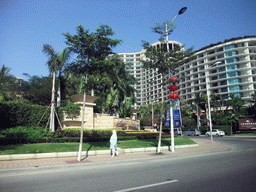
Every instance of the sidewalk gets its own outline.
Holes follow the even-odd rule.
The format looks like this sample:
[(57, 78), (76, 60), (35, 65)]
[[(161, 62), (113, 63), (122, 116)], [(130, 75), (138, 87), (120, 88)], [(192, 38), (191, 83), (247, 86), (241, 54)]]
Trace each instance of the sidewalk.
[[(122, 152), (116, 157), (111, 157), (110, 154), (110, 150), (102, 155), (96, 155), (98, 154), (93, 155), (87, 154), (89, 155), (82, 155), (82, 161), (77, 163), (77, 156), (67, 157), (59, 157), (35, 159), (10, 160), (0, 160), (0, 170), (9, 169), (23, 168), (32, 167), (42, 167), (46, 166), (65, 165), (71, 164), (92, 163), (109, 162), (125, 160), (140, 159), (154, 156), (155, 150), (147, 151), (139, 150), (135, 150), (127, 152)], [(165, 155), (169, 155), (170, 157), (179, 155), (183, 155), (197, 153), (204, 153), (226, 151), (231, 150), (231, 148), (220, 144), (215, 142), (211, 143), (211, 141), (209, 140), (193, 139), (198, 145), (191, 147), (185, 147), (185, 148), (177, 146), (177, 147), (173, 153), (168, 150), (168, 148), (161, 148), (161, 152)]]

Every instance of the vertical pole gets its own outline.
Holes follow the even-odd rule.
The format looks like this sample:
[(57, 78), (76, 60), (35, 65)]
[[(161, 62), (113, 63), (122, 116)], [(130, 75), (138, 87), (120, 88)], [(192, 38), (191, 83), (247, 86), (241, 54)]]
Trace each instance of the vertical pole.
[(161, 115), (160, 120), (161, 118), (160, 127), (159, 140), (158, 144), (157, 153), (160, 153), (161, 143), (162, 132), (162, 128), (163, 114), (163, 108), (164, 110), (163, 104), (164, 106), (163, 97), (164, 99), (163, 94), (163, 83), (162, 81), (161, 89), (162, 103), (161, 111)]
[(175, 148), (174, 143), (174, 133), (173, 118), (173, 103), (171, 99), (170, 104), (170, 117), (171, 131), (171, 152), (175, 152), (174, 146)]
[(212, 133), (212, 127), (211, 114), (210, 100), (209, 94), (208, 96), (208, 104), (209, 118), (210, 130), (211, 138), (211, 142), (213, 142)]
[(153, 124), (154, 122), (153, 123), (154, 118), (154, 112), (153, 101), (152, 104), (152, 131), (154, 128)]
[(208, 76), (209, 70), (207, 67), (207, 72), (206, 76), (207, 88), (206, 86), (207, 90), (208, 104), (208, 110), (209, 122), (210, 130), (211, 138), (211, 142), (213, 142), (212, 133), (212, 128), (211, 113), (210, 98), (209, 87), (209, 83)]
[(54, 116), (55, 118), (54, 113), (54, 106), (55, 100), (54, 102), (55, 87), (55, 71), (52, 71), (52, 91), (51, 104), (51, 108), (50, 123), (50, 129), (53, 133), (55, 130), (55, 128), (54, 125), (55, 127)]
[[(79, 146), (78, 157), (77, 161), (81, 161), (82, 144), (83, 142), (83, 136), (84, 120), (85, 109), (86, 95), (86, 85), (84, 88), (83, 102), (82, 115), (81, 131), (80, 136), (80, 142)], [(87, 81), (87, 74), (86, 76), (86, 83)]]
[[(167, 25), (167, 21), (165, 27), (166, 27), (166, 42), (168, 42), (168, 25)], [(168, 47), (168, 46), (167, 47)], [(168, 48), (167, 48), (168, 49)]]

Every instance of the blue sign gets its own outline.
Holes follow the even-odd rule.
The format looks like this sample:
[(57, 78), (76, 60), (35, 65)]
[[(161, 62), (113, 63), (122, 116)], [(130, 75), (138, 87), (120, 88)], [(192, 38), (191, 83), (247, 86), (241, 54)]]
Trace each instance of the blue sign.
[(170, 109), (166, 109), (165, 112), (165, 127), (170, 127)]
[(172, 106), (173, 110), (173, 119), (174, 127), (181, 127), (181, 118), (180, 109), (179, 100), (174, 100), (176, 101), (172, 101), (173, 107)]
[(171, 118), (170, 115), (170, 110), (173, 110), (173, 123), (174, 127), (180, 127), (182, 126), (181, 119), (180, 109), (179, 100), (174, 100), (176, 101), (170, 101), (170, 103), (172, 107), (169, 109), (165, 110), (165, 125), (166, 127), (170, 127), (171, 124), (170, 123)]

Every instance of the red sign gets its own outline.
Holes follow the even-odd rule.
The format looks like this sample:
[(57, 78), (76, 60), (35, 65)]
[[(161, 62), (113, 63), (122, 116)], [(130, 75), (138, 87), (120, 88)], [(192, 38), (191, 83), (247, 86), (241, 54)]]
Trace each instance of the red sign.
[(256, 119), (250, 118), (246, 118), (244, 119), (239, 119), (239, 130), (255, 130), (256, 132)]

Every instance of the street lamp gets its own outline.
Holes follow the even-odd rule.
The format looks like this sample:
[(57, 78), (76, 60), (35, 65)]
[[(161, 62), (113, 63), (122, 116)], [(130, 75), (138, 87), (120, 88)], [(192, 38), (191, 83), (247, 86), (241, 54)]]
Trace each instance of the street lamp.
[(208, 110), (209, 124), (210, 128), (211, 142), (213, 142), (212, 131), (212, 126), (211, 113), (210, 98), (209, 82), (208, 78), (209, 70), (210, 67), (213, 67), (218, 64), (222, 62), (219, 61), (215, 63), (209, 67), (208, 65), (206, 72), (207, 70), (206, 77), (206, 86), (208, 101)]
[(171, 26), (172, 27), (173, 24), (175, 19), (178, 17), (176, 16), (183, 14), (187, 9), (187, 7), (184, 7), (180, 9), (178, 13), (173, 19), (170, 24), (170, 25), (169, 29), (168, 26), (168, 25), (167, 21), (165, 27), (166, 25), (166, 40), (168, 43), (168, 36), (170, 29)]
[[(187, 9), (187, 7), (184, 7), (180, 9), (177, 15), (174, 17), (169, 25), (169, 28), (168, 26), (168, 22), (165, 23), (166, 40), (167, 52), (169, 52), (168, 40), (168, 36), (171, 31), (171, 28), (173, 25), (174, 20), (178, 17), (177, 16), (183, 14)], [(157, 153), (160, 153), (161, 142), (162, 126), (162, 110), (161, 112), (161, 122), (160, 127), (159, 140), (158, 144)], [(162, 82), (161, 88), (162, 92), (161, 90), (162, 94), (162, 103), (164, 99), (163, 90), (163, 84)], [(163, 27), (160, 28), (163, 29)], [(163, 79), (163, 74), (162, 77)], [(163, 32), (162, 34), (164, 34)]]
[[(78, 155), (77, 161), (81, 161), (82, 144), (83, 142), (83, 136), (84, 120), (85, 109), (86, 95), (86, 84), (85, 84), (84, 88), (83, 101), (82, 116), (81, 130), (80, 137), (80, 141)], [(85, 66), (86, 70), (86, 82), (87, 84), (87, 77), (88, 71), (91, 67), (91, 65), (87, 65)]]

